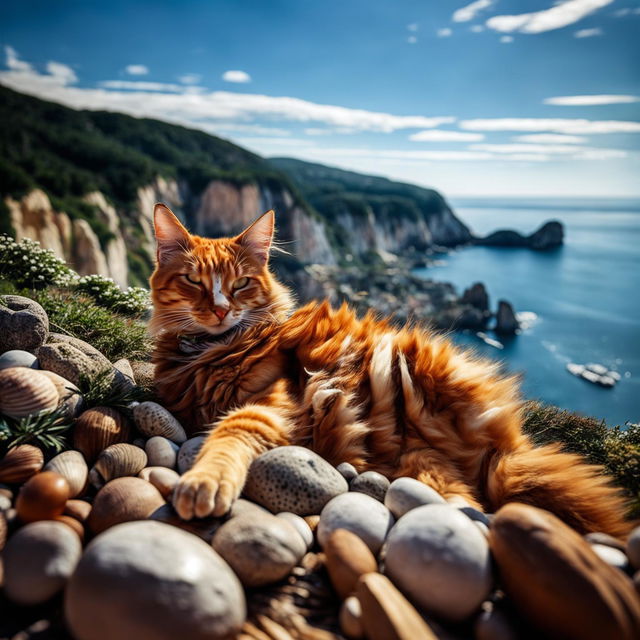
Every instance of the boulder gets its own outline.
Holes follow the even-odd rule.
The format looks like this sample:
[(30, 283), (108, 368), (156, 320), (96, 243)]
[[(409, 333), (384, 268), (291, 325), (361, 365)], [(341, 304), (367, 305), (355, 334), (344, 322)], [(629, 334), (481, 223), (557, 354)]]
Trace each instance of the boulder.
[(26, 297), (13, 295), (0, 296), (0, 353), (12, 350), (18, 350), (34, 352), (47, 340), (49, 329), (49, 321), (46, 313), (40, 304)]
[(504, 300), (500, 300), (498, 303), (498, 310), (496, 316), (496, 322), (495, 331), (500, 334), (507, 335), (514, 335), (519, 328), (519, 324), (512, 306), (510, 303)]

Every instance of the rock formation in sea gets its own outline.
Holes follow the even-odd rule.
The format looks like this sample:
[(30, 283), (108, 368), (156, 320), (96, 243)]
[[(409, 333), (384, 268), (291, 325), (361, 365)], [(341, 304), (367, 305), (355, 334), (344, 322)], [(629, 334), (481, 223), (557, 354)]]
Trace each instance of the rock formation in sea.
[(499, 300), (496, 318), (495, 332), (504, 335), (514, 335), (520, 327), (512, 305), (508, 302), (504, 300)]
[(482, 246), (509, 247), (524, 247), (536, 250), (548, 250), (562, 245), (564, 240), (564, 229), (563, 224), (559, 221), (553, 220), (545, 223), (537, 230), (533, 233), (527, 236), (513, 230), (499, 230), (492, 233), (485, 237), (475, 237), (472, 243)]

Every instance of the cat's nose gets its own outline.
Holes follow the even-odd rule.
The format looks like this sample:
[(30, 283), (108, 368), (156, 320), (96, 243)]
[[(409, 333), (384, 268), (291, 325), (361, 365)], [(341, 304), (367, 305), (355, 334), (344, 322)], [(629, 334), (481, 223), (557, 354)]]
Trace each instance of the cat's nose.
[(222, 321), (226, 316), (227, 315), (229, 310), (227, 308), (219, 307), (214, 307), (213, 310), (214, 314)]

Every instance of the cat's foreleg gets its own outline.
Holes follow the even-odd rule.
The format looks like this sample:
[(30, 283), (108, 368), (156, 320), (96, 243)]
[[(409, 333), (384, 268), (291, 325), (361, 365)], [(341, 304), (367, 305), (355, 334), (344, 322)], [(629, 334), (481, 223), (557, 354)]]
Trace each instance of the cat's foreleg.
[(226, 513), (240, 494), (244, 485), (248, 469), (253, 459), (268, 449), (289, 443), (290, 425), (283, 399), (270, 397), (259, 403), (246, 405), (230, 412), (215, 425), (205, 441), (193, 467), (182, 476), (173, 494), (173, 506), (185, 521), (195, 517), (220, 516)]

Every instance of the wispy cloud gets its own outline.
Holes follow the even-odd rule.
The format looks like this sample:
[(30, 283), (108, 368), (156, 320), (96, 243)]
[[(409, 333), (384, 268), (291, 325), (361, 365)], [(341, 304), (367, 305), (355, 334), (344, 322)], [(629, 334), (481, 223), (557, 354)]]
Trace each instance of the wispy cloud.
[(146, 75), (150, 72), (146, 65), (138, 64), (130, 64), (125, 68), (125, 72), (130, 75), (140, 76), (141, 75)]
[(282, 128), (270, 127), (254, 124), (222, 123), (211, 125), (210, 131), (219, 132), (233, 132), (250, 133), (259, 136), (267, 137), (268, 136), (281, 137), (289, 136), (290, 132), (287, 130)]
[(227, 82), (234, 83), (247, 83), (251, 82), (251, 76), (244, 71), (240, 70), (228, 70), (222, 75), (222, 79)]
[(419, 29), (419, 24), (417, 23), (412, 23), (407, 25), (407, 30), (413, 32), (417, 32)]
[(640, 132), (640, 122), (611, 120), (603, 121), (595, 121), (584, 119), (521, 118), (520, 118), (499, 118), (495, 119), (474, 119), (461, 121), (459, 125), (462, 129), (476, 131), (501, 131), (546, 132), (583, 135), (615, 133), (633, 133)]
[(418, 38), (414, 35), (411, 35), (407, 37), (407, 42), (410, 44), (415, 44), (418, 42)]
[(106, 89), (125, 90), (160, 92), (177, 92), (181, 93), (186, 91), (187, 87), (176, 84), (155, 82), (141, 81), (111, 80), (98, 82), (99, 86)]
[(599, 28), (595, 28), (583, 29), (579, 30), (574, 33), (574, 37), (579, 39), (586, 38), (595, 37), (603, 35), (602, 29), (598, 27)]
[(504, 44), (512, 43), (514, 40), (513, 36), (505, 35), (500, 38), (500, 42)]
[(601, 158), (619, 158), (626, 157), (627, 152), (619, 149), (608, 149), (592, 147), (579, 147), (574, 145), (542, 144), (475, 144), (468, 147), (472, 150), (482, 151), (499, 154), (517, 154), (524, 153), (531, 154), (540, 153), (550, 155), (570, 155), (574, 157), (582, 156), (586, 153), (599, 152), (593, 156), (597, 155)]
[(13, 71), (22, 72), (28, 72), (32, 70), (32, 65), (29, 63), (20, 59), (18, 53), (13, 47), (9, 46), (5, 46), (5, 63), (8, 68)]
[(478, 0), (455, 11), (452, 16), (452, 20), (455, 22), (467, 22), (473, 20), (477, 14), (495, 4), (495, 0)]
[(191, 85), (197, 84), (201, 81), (202, 77), (200, 74), (191, 73), (185, 74), (178, 77), (179, 82), (184, 84)]
[(623, 8), (618, 10), (613, 13), (614, 17), (624, 17), (630, 15), (640, 15), (640, 7), (635, 8)]
[(500, 15), (489, 18), (486, 22), (486, 26), (497, 31), (509, 33), (517, 31), (522, 33), (535, 34), (562, 28), (579, 21), (588, 15), (612, 3), (615, 0), (564, 0), (547, 9), (534, 12), (511, 15)]
[(585, 137), (560, 134), (546, 134), (533, 134), (517, 136), (512, 138), (515, 142), (541, 144), (582, 144), (586, 143), (588, 139)]
[(77, 82), (77, 76), (72, 68), (65, 64), (53, 61), (49, 61), (46, 66), (47, 71), (50, 75), (58, 80), (62, 84), (72, 84)]
[(438, 37), (442, 38), (443, 37), (449, 37), (453, 34), (452, 29), (448, 28), (441, 28), (436, 31)]
[(472, 142), (483, 140), (485, 138), (484, 134), (458, 131), (433, 129), (417, 132), (409, 136), (409, 140), (417, 142), (445, 142), (449, 141)]
[(553, 97), (545, 99), (544, 103), (549, 105), (564, 106), (594, 106), (616, 104), (624, 104), (640, 102), (640, 96), (626, 95), (611, 95), (604, 94), (600, 95), (586, 95)]
[(474, 25), (470, 27), (470, 31), (474, 32), (475, 33), (479, 33), (485, 30), (484, 26), (480, 25)]

